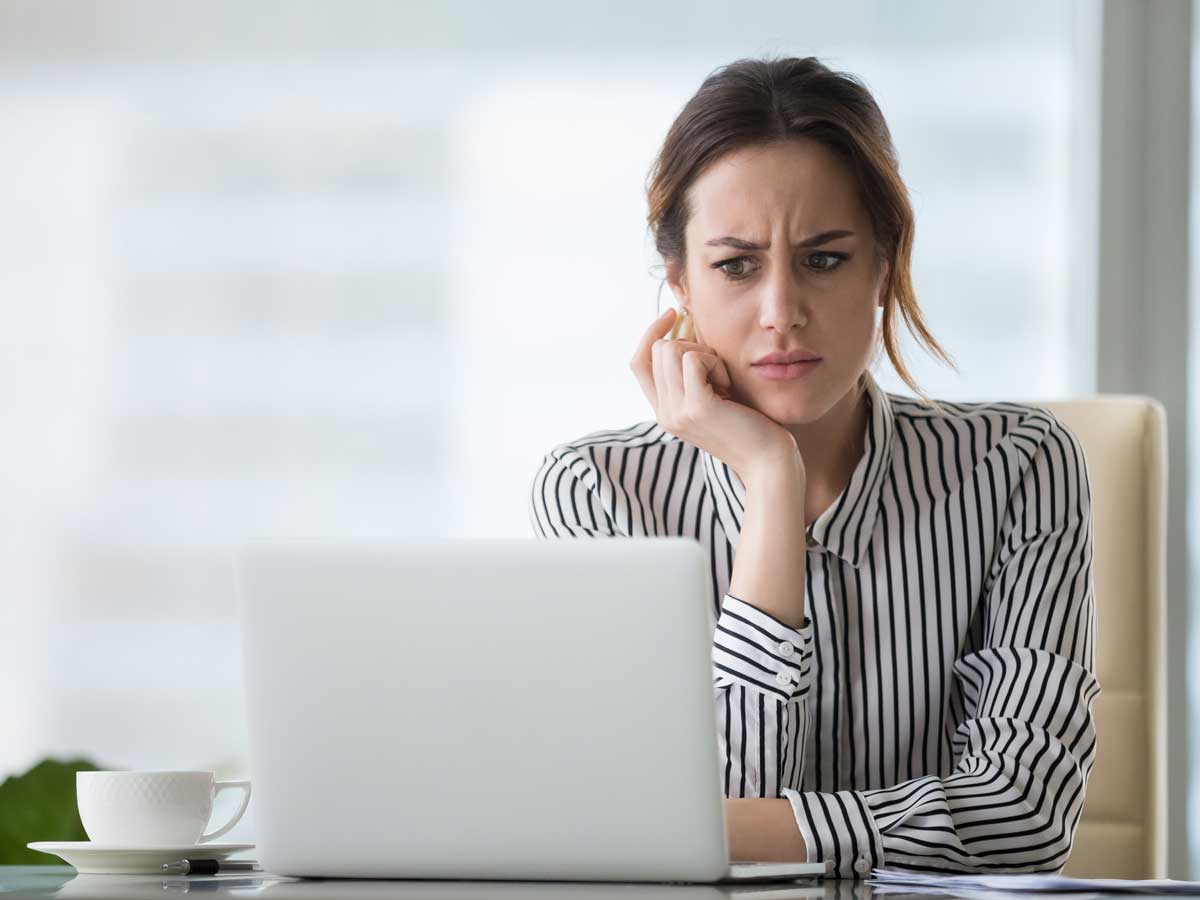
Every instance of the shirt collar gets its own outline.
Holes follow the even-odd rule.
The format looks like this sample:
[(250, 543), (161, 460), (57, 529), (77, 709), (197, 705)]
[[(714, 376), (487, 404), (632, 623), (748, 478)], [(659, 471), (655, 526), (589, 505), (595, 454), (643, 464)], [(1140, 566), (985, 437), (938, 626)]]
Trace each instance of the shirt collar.
[[(846, 487), (807, 529), (812, 541), (858, 568), (865, 555), (880, 509), (882, 492), (890, 462), (894, 429), (892, 403), (868, 371), (864, 382), (870, 410), (864, 450)], [(701, 457), (705, 478), (726, 536), (735, 548), (745, 506), (746, 489), (738, 474), (728, 465), (701, 449)]]

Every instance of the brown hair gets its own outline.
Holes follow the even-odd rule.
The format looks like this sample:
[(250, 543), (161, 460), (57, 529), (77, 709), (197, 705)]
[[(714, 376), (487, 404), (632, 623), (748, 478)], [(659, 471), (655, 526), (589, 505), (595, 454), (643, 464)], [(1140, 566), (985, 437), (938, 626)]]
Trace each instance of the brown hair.
[(799, 135), (820, 141), (846, 164), (858, 182), (860, 197), (870, 216), (875, 231), (877, 262), (889, 262), (882, 323), (882, 345), (900, 378), (927, 404), (942, 409), (918, 387), (901, 357), (897, 340), (897, 311), (918, 341), (957, 371), (957, 367), (926, 327), (913, 290), (910, 266), (914, 232), (914, 216), (888, 126), (870, 92), (855, 75), (833, 71), (814, 57), (741, 59), (711, 72), (674, 120), (647, 178), (648, 220), (656, 248), (665, 261), (682, 263), (686, 260), (685, 230), (690, 214), (686, 192), (705, 167), (728, 152), (748, 146), (777, 143)]

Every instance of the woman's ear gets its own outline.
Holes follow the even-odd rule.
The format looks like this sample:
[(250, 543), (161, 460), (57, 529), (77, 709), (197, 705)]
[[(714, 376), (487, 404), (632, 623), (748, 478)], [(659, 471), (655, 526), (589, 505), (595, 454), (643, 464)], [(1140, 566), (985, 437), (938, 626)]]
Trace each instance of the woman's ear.
[(697, 329), (695, 316), (688, 304), (681, 304), (686, 315), (684, 316), (681, 336), (686, 340), (697, 343), (703, 344), (704, 342)]
[(704, 343), (696, 329), (695, 318), (690, 307), (684, 268), (677, 260), (666, 265), (666, 278), (669, 285), (676, 298), (677, 307), (687, 315), (678, 318), (672, 329), (673, 334), (686, 340), (697, 343)]
[(686, 277), (683, 266), (678, 260), (666, 263), (666, 279), (670, 288), (675, 295), (677, 304), (682, 307), (687, 307), (687, 292)]
[(891, 265), (890, 261), (885, 259), (881, 263), (878, 267), (878, 276), (876, 282), (876, 289), (879, 297), (878, 306), (883, 307), (886, 305), (886, 298), (884, 289), (887, 284), (888, 277), (890, 273)]

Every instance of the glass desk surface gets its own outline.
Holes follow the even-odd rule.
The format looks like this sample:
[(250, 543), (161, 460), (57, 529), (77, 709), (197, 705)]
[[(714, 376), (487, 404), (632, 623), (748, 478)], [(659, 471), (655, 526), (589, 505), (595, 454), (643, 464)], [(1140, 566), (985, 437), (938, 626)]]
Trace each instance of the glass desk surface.
[[(905, 900), (943, 898), (949, 895), (883, 890), (859, 880), (822, 879), (780, 883), (734, 885), (622, 882), (302, 879), (280, 877), (265, 873), (234, 873), (215, 876), (79, 875), (71, 866), (0, 866), (0, 898), (117, 898), (133, 900), (144, 898), (168, 898), (182, 894), (204, 895), (215, 898), (262, 898), (266, 900), (335, 900), (361, 898), (372, 900), (596, 900), (723, 900), (740, 897), (746, 900), (872, 900), (877, 896)], [(1046, 894), (1047, 899), (1070, 895)], [(1138, 897), (1151, 897), (1155, 894), (1139, 893)], [(1112, 897), (1136, 895), (1112, 893)]]
[[(136, 900), (191, 894), (219, 898), (262, 898), (266, 900), (333, 900), (337, 898), (368, 898), (374, 900), (549, 900), (725, 900), (738, 897), (747, 900), (871, 900), (873, 887), (861, 881), (829, 879), (737, 885), (616, 882), (405, 880), (291, 879), (264, 873), (235, 873), (212, 876), (186, 876), (79, 874), (70, 866), (0, 866), (0, 897), (49, 898), (118, 898)], [(925, 896), (920, 894), (904, 894), (909, 898)]]

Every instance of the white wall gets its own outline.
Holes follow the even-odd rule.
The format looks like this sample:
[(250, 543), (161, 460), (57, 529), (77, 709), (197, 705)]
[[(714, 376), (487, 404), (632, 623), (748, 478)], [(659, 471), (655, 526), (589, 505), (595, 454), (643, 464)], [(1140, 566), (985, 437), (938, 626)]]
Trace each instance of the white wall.
[[(954, 399), (1054, 396), (1089, 390), (1090, 356), (1072, 338), (1071, 258), (1072, 44), (1069, 2), (1041, 3), (741, 4), (733, 21), (726, 3), (623, 4), (569, 13), (539, 2), (461, 7), (314, 3), (20, 2), (0, 4), (0, 484), (0, 587), (0, 774), (22, 770), (43, 755), (87, 754), (106, 767), (210, 767), (225, 777), (245, 774), (245, 736), (227, 550), (245, 534), (529, 535), (525, 498), (536, 462), (554, 442), (651, 416), (627, 364), (640, 333), (658, 310), (642, 188), (653, 154), (676, 112), (710, 69), (744, 55), (810, 52), (864, 77), (888, 117), (917, 211), (916, 286), (936, 335), (961, 363), (961, 379), (908, 344), (910, 366), (931, 395)], [(252, 815), (229, 839), (253, 836)], [(879, 379), (902, 391), (889, 369)]]

